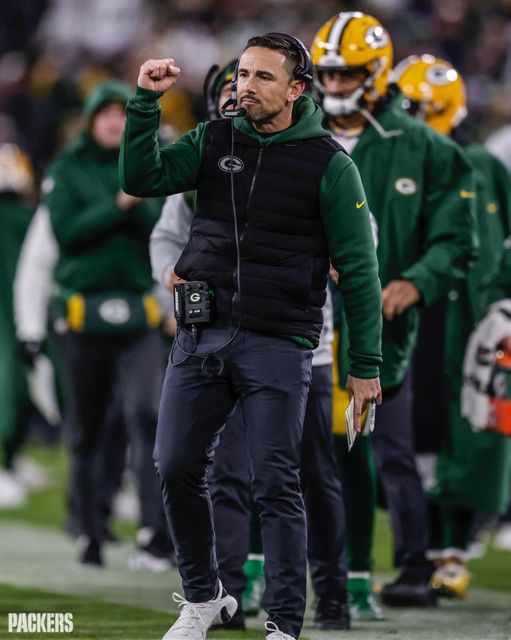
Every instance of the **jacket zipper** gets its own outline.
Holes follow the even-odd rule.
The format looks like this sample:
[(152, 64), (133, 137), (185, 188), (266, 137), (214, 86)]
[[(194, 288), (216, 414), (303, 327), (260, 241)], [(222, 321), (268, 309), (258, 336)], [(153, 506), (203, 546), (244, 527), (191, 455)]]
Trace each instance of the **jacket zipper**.
[[(257, 177), (260, 166), (263, 151), (263, 147), (261, 147), (258, 152), (258, 156), (251, 183), (247, 200), (245, 220), (242, 231), (239, 237), (238, 243), (241, 251), (241, 243), (246, 232), (249, 211), (251, 202), (256, 179)], [(236, 288), (232, 299), (233, 309), (236, 301), (239, 306), (239, 296), (237, 296), (238, 291), (236, 286)], [(236, 267), (233, 272), (233, 280), (238, 287)]]

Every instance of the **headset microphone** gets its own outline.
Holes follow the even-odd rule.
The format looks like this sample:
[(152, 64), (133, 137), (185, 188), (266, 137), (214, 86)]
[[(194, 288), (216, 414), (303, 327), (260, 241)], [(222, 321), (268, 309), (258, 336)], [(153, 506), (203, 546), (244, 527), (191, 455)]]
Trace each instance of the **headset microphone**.
[[(238, 72), (239, 60), (238, 60), (235, 67), (231, 83), (231, 93), (230, 97), (222, 106), (220, 110), (222, 115), (228, 118), (237, 117), (241, 117), (245, 116), (247, 112), (245, 108), (241, 107), (236, 108), (238, 100), (237, 99), (237, 88)], [(231, 106), (233, 107), (231, 109), (227, 108)]]
[[(231, 97), (223, 104), (221, 108), (221, 112), (224, 117), (240, 117), (245, 116), (247, 112), (244, 107), (235, 108), (237, 103), (236, 99)], [(229, 109), (229, 108), (232, 104), (233, 108)]]

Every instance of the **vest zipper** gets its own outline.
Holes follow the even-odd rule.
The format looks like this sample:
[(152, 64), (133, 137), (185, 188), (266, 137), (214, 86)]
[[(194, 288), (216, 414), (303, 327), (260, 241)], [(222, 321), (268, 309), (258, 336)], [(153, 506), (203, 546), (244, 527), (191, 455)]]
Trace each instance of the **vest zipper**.
[(258, 153), (258, 157), (251, 184), (247, 201), (245, 222), (243, 230), (240, 236), (240, 242), (243, 237), (245, 230), (247, 226), (248, 214), (251, 201), (256, 179), (259, 169), (263, 150), (262, 146)]
[[(256, 180), (260, 166), (263, 151), (263, 147), (261, 147), (258, 152), (258, 156), (252, 179), (248, 197), (247, 200), (245, 220), (242, 231), (239, 237), (239, 244), (240, 246), (246, 231), (249, 210)], [(236, 289), (233, 295), (232, 302), (234, 308), (235, 301), (239, 303), (239, 296), (237, 296), (238, 291)], [(237, 279), (236, 267), (233, 272), (233, 277), (234, 281), (238, 286)], [(238, 297), (238, 300), (235, 299)], [(241, 246), (240, 249), (241, 252)]]

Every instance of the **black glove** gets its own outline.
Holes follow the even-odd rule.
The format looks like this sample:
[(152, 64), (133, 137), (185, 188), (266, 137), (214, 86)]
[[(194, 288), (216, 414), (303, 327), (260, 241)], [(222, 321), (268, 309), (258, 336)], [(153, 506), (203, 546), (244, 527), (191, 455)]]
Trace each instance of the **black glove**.
[(41, 343), (36, 341), (22, 341), (20, 344), (21, 355), (24, 362), (31, 368), (33, 368), (36, 356), (40, 353), (41, 349)]

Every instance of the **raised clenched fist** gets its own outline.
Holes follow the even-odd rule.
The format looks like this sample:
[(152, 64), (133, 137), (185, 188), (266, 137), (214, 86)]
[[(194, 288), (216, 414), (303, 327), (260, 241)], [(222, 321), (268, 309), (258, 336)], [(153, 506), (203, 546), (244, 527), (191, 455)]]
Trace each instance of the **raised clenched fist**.
[(174, 59), (170, 58), (168, 59), (152, 59), (148, 60), (141, 66), (137, 82), (140, 87), (161, 92), (165, 92), (174, 85), (180, 73), (179, 67), (174, 66)]

